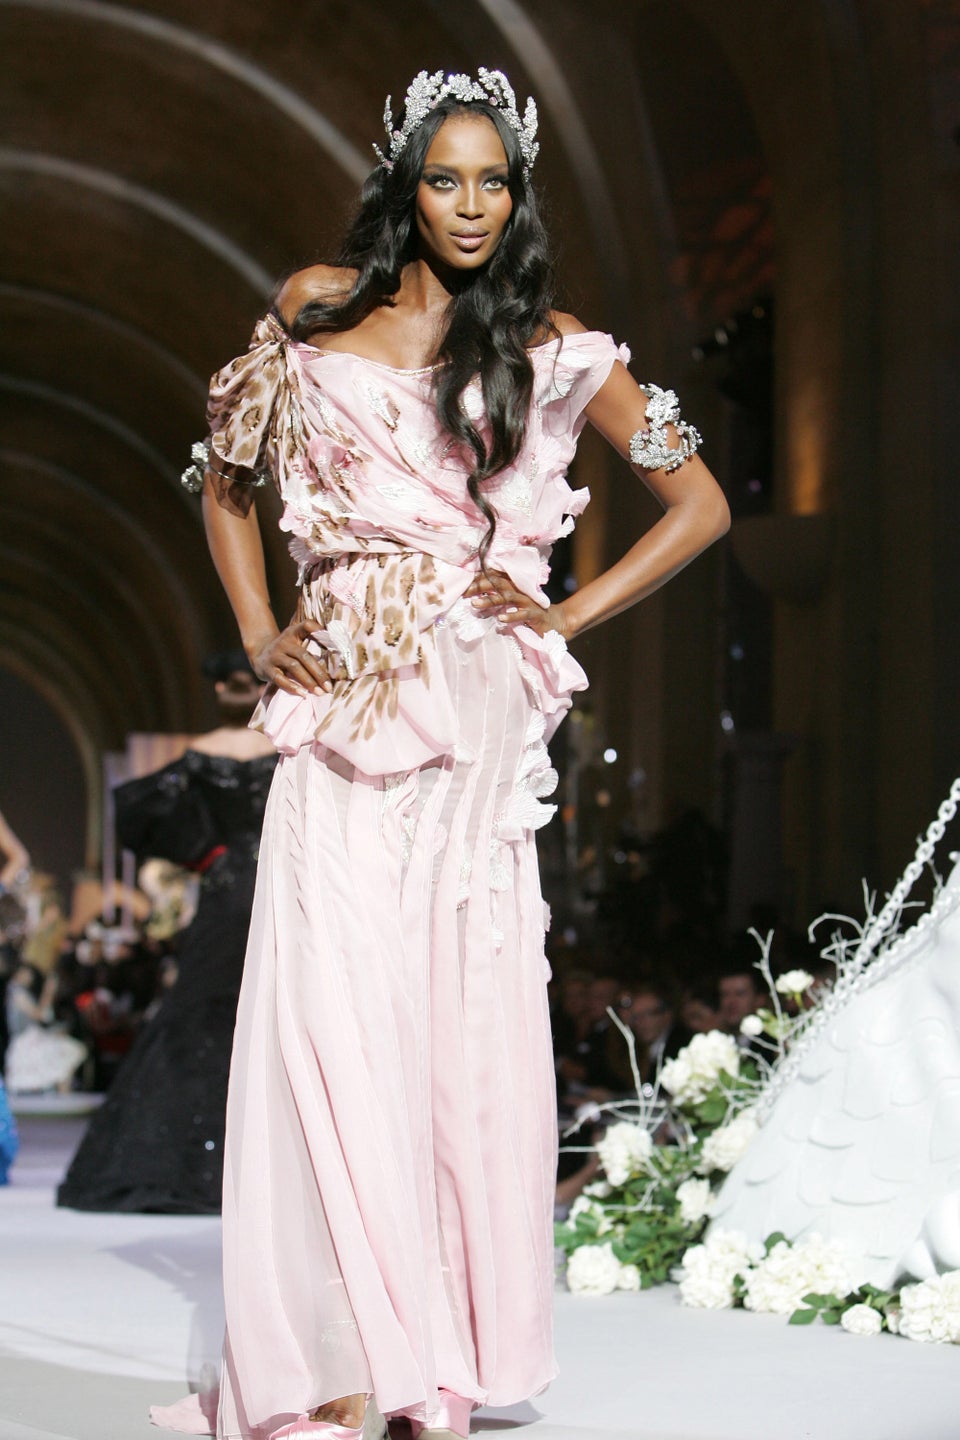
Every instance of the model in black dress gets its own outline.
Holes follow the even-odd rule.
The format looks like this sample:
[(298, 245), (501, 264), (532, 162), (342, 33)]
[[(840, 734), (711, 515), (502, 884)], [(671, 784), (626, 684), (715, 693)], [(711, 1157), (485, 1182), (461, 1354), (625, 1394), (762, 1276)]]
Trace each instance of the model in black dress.
[[(253, 895), (257, 851), (266, 800), (276, 762), (273, 750), (245, 759), (193, 747), (162, 770), (120, 786), (115, 793), (119, 838), (140, 860), (157, 855), (201, 872), (201, 890), (196, 916), (179, 939), (177, 980), (136, 1040), (88, 1128), (58, 1192), (58, 1205), (81, 1210), (129, 1212), (218, 1213), (221, 1205), (224, 1122), (229, 1061)], [(264, 746), (263, 737), (242, 730), (233, 749)], [(222, 731), (196, 742), (206, 747)]]

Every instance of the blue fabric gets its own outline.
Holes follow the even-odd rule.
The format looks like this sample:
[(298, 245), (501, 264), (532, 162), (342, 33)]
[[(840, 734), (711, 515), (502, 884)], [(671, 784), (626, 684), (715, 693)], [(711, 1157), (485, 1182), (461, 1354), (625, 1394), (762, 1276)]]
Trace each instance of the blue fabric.
[(6, 1090), (1, 1078), (0, 1081), (0, 1184), (8, 1183), (9, 1168), (17, 1154), (19, 1147), (19, 1138), (15, 1122), (9, 1107)]

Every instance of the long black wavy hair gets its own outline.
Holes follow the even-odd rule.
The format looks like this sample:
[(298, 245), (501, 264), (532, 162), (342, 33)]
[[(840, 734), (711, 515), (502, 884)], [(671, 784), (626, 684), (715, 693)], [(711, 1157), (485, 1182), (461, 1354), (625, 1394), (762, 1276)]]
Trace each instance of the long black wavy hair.
[[(534, 192), (524, 174), (518, 135), (493, 106), (482, 102), (465, 103), (450, 97), (443, 99), (412, 134), (391, 171), (379, 165), (364, 183), (357, 212), (334, 263), (358, 270), (357, 280), (345, 298), (310, 301), (301, 308), (289, 329), (295, 339), (305, 340), (314, 333), (350, 330), (379, 305), (390, 304), (400, 287), (401, 270), (419, 254), (414, 205), (428, 149), (440, 126), (453, 114), (485, 115), (495, 126), (506, 151), (512, 211), (496, 250), (487, 265), (467, 274), (449, 304), (445, 329), (436, 349), (433, 385), (437, 415), (444, 430), (474, 458), (466, 488), (489, 525), (478, 552), (483, 566), (495, 533), (496, 515), (481, 487), (515, 459), (523, 443), (533, 387), (533, 369), (527, 347), (558, 335), (551, 317), (554, 294), (554, 272), (548, 239)], [(466, 385), (479, 374), (489, 430), (489, 444), (466, 413), (461, 399)]]

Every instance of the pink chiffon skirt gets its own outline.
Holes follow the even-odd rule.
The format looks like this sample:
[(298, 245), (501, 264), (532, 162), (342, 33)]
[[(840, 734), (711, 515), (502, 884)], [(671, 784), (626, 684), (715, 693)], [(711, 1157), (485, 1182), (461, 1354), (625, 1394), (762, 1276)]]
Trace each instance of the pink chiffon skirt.
[(288, 1420), (337, 1396), (369, 1391), (385, 1414), (403, 1411), (428, 1423), (436, 1417), (440, 1386), (479, 1403), (510, 1404), (541, 1391), (553, 1377), (552, 1312), (556, 1110), (546, 991), (544, 922), (533, 830), (550, 813), (538, 799), (551, 785), (537, 685), (517, 639), (488, 622), (464, 635), (441, 621), (436, 649), (459, 726), (456, 752), (412, 771), (369, 777), (320, 744), (307, 744), (279, 763), (267, 811), (230, 1080), (223, 1215), (226, 1334), (218, 1435), (263, 1440)]

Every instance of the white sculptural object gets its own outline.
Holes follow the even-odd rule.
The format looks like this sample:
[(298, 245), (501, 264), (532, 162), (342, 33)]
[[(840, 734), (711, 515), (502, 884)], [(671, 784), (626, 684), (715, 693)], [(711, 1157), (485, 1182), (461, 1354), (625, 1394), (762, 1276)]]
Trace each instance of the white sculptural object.
[(835, 988), (775, 1073), (760, 1106), (765, 1122), (748, 1151), (726, 1180), (714, 1208), (714, 1226), (743, 1231), (754, 1241), (780, 1230), (793, 1241), (811, 1232), (843, 1240), (854, 1259), (855, 1278), (886, 1288), (898, 1281), (960, 1268), (960, 863), (956, 865), (928, 911), (903, 933), (895, 934), (905, 898), (960, 803), (960, 781), (956, 784), (885, 910), (865, 927), (860, 941), (841, 961)]

